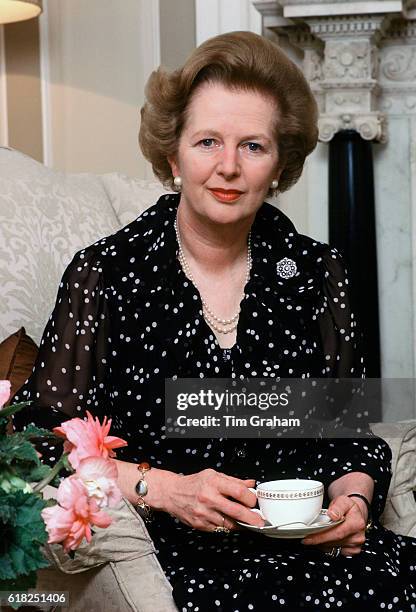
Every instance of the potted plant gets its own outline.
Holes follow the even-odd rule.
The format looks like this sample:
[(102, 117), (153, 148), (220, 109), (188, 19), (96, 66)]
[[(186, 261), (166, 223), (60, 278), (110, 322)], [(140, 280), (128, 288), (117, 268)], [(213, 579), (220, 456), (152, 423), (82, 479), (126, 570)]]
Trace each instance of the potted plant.
[[(0, 381), (0, 533), (0, 591), (23, 592), (35, 587), (37, 570), (47, 567), (49, 563), (43, 553), (43, 547), (48, 543), (60, 543), (69, 555), (84, 541), (90, 542), (93, 535), (93, 526), (106, 527), (113, 521), (104, 508), (117, 506), (121, 500), (121, 494), (117, 484), (117, 470), (114, 449), (127, 445), (124, 440), (109, 435), (111, 421), (104, 417), (102, 424), (87, 411), (87, 419), (74, 418), (63, 423), (51, 431), (31, 425), (23, 431), (7, 434), (7, 427), (11, 416), (26, 407), (30, 402), (5, 406), (10, 396), (10, 381)], [(63, 453), (53, 467), (46, 465), (34, 445), (34, 441), (63, 439)], [(49, 484), (57, 487), (56, 499), (43, 500), (42, 491)], [(20, 605), (19, 595), (10, 597), (6, 603), (16, 608)], [(60, 473), (65, 470), (71, 474), (60, 479)]]

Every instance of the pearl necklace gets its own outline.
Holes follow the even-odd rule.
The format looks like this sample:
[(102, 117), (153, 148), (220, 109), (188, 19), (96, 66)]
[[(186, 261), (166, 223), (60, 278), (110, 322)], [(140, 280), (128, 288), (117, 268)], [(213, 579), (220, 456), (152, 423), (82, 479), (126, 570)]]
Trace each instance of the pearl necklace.
[[(228, 319), (223, 319), (216, 316), (212, 310), (201, 295), (201, 300), (203, 308), (203, 315), (208, 324), (216, 331), (222, 334), (227, 334), (232, 332), (237, 328), (240, 311), (240, 308), (234, 316)], [(196, 289), (198, 289), (183, 250), (176, 217), (175, 219), (174, 225), (179, 251), (179, 260), (184, 272), (194, 285)], [(247, 265), (244, 286), (249, 281), (251, 266), (252, 266), (251, 247), (251, 231), (248, 236), (247, 249)], [(244, 298), (244, 294), (243, 292), (242, 298)]]

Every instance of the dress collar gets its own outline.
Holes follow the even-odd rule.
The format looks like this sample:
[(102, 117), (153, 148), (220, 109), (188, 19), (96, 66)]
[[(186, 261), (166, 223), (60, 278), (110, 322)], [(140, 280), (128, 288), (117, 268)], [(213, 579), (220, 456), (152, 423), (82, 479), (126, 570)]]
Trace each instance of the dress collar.
[[(252, 226), (252, 270), (241, 305), (236, 344), (233, 348), (233, 363), (238, 374), (262, 376), (270, 370), (265, 370), (265, 364), (270, 362), (288, 361), (279, 351), (276, 339), (289, 330), (297, 330), (299, 334), (305, 331), (301, 328), (311, 319), (320, 291), (320, 272), (316, 266), (316, 258), (311, 256), (292, 223), (283, 213), (265, 202), (258, 211)], [(179, 376), (200, 376), (200, 367), (196, 375), (194, 366), (203, 354), (211, 356), (210, 363), (204, 376), (221, 376), (222, 352), (214, 335), (203, 319), (201, 301), (198, 291), (184, 274), (177, 257), (178, 248), (174, 226), (174, 222), (180, 198), (179, 194), (170, 194), (161, 197), (155, 206), (147, 210), (129, 226), (129, 242), (141, 253), (138, 263), (139, 283), (131, 289), (141, 298), (133, 300), (137, 304), (151, 302), (151, 308), (140, 308), (140, 318), (146, 325), (146, 319), (154, 319), (156, 310), (159, 323), (153, 332), (171, 349), (177, 363)], [(271, 370), (270, 375), (288, 375), (287, 372)], [(250, 373), (244, 368), (249, 356), (251, 366)]]

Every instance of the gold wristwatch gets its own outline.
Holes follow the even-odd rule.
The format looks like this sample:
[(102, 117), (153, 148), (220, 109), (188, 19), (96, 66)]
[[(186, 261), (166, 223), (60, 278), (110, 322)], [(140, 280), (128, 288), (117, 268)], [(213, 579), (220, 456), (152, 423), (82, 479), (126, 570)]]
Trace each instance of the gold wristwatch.
[(148, 462), (142, 462), (136, 466), (140, 474), (140, 478), (135, 486), (135, 491), (137, 495), (137, 500), (134, 504), (135, 509), (140, 515), (146, 523), (150, 523), (153, 517), (151, 507), (145, 502), (144, 498), (148, 492), (148, 484), (145, 478), (145, 474), (152, 468)]

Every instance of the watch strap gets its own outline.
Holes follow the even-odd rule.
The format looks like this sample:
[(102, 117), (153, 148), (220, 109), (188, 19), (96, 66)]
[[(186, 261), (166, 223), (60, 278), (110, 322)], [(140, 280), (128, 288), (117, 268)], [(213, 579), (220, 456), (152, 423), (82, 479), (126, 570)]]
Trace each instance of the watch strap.
[(362, 494), (358, 493), (353, 493), (348, 495), (348, 497), (356, 497), (360, 499), (365, 503), (367, 510), (368, 513), (367, 518), (366, 531), (367, 531), (372, 527), (373, 523), (371, 507), (370, 503), (366, 497)]

